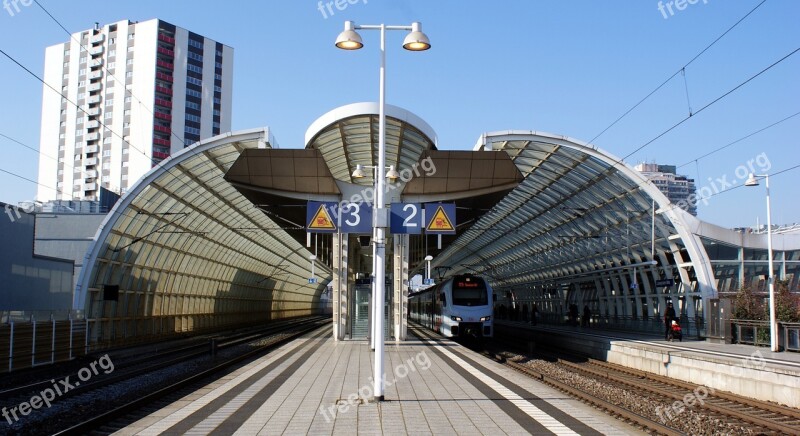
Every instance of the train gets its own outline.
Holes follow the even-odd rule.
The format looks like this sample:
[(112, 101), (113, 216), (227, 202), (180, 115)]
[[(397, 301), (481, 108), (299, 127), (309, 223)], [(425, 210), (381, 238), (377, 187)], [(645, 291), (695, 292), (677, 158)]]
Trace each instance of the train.
[(468, 274), (454, 276), (438, 284), (424, 290), (410, 294), (408, 311), (409, 319), (446, 337), (466, 339), (480, 339), (493, 337), (492, 313), (494, 296), (491, 286), (484, 278)]

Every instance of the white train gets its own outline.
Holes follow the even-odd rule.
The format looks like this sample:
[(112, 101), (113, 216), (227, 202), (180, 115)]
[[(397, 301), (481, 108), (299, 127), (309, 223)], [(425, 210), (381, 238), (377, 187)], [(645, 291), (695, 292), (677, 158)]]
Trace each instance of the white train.
[(409, 319), (439, 333), (447, 337), (466, 338), (485, 338), (493, 336), (492, 316), (493, 300), (493, 292), (487, 281), (479, 276), (468, 275), (457, 275), (439, 284), (418, 292), (409, 295)]

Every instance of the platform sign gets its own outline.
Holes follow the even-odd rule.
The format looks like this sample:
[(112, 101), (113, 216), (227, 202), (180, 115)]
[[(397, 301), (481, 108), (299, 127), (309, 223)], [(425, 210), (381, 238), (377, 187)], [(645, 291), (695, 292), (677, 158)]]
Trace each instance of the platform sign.
[(373, 207), (368, 203), (343, 203), (339, 210), (339, 222), (342, 233), (350, 233), (371, 234), (373, 227), (372, 216), (373, 218)]
[(317, 282), (317, 278), (311, 277), (313, 278), (308, 278), (308, 284), (316, 284)]
[(421, 234), (423, 227), (423, 211), (422, 204), (418, 203), (392, 203), (390, 209), (390, 230), (392, 234)]
[(372, 232), (372, 216), (373, 212), (371, 204), (365, 203), (346, 203), (309, 201), (307, 205), (306, 222), (306, 231), (310, 233), (336, 233), (337, 231), (343, 233), (364, 233), (368, 234)]
[(654, 284), (658, 287), (670, 287), (674, 285), (674, 280), (672, 279), (663, 279), (661, 280), (657, 280)]
[(456, 234), (456, 212), (455, 203), (425, 203), (425, 216), (426, 224), (425, 231), (429, 234)]
[(323, 202), (309, 201), (307, 206), (306, 221), (306, 231), (312, 233), (334, 233), (338, 230), (337, 219), (335, 212), (338, 204), (334, 202)]

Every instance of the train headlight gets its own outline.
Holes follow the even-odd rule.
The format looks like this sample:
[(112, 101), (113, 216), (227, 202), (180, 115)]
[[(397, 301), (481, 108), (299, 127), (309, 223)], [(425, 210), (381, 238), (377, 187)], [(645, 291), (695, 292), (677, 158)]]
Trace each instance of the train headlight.
[(462, 321), (462, 318), (458, 316), (451, 316), (451, 320), (459, 322)]
[(482, 317), (481, 316), (480, 321), (484, 322), (486, 321), (490, 321), (491, 317), (492, 316), (484, 316), (486, 317)]

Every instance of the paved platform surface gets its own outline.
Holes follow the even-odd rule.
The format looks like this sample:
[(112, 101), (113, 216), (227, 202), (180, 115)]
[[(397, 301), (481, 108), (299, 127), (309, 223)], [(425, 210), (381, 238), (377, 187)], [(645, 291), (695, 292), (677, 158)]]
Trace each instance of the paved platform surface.
[(215, 382), (136, 422), (116, 434), (181, 434), (349, 434), (556, 434), (560, 435), (643, 434), (637, 430), (584, 404), (452, 342), (417, 339), (399, 343), (386, 342), (386, 378), (385, 401), (380, 403), (361, 402), (361, 397), (371, 399), (373, 353), (364, 341), (333, 341), (330, 328), (324, 328), (284, 346)]
[(686, 337), (681, 341), (670, 342), (663, 339), (663, 336), (648, 333), (626, 332), (582, 327), (560, 326), (541, 324), (533, 326), (526, 322), (508, 321), (495, 321), (495, 323), (512, 327), (579, 336), (591, 337), (613, 341), (629, 341), (661, 349), (669, 349), (741, 359), (749, 357), (756, 351), (761, 355), (760, 359), (768, 364), (783, 365), (800, 369), (800, 353), (791, 351), (773, 352), (767, 347), (742, 344), (727, 344), (715, 343)]

